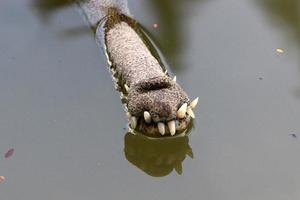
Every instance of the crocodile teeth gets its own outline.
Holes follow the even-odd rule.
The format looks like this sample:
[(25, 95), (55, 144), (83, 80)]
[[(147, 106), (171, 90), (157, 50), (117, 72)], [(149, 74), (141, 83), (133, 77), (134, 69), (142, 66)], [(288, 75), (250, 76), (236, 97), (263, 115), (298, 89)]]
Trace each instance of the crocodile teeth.
[(177, 79), (175, 75), (172, 80), (173, 80), (175, 83)]
[(178, 109), (177, 113), (177, 117), (180, 119), (184, 118), (187, 110), (187, 103), (185, 103)]
[(133, 117), (130, 118), (130, 125), (132, 129), (135, 129), (137, 125), (137, 118), (133, 116)]
[(168, 124), (169, 129), (170, 133), (172, 136), (175, 135), (176, 131), (175, 125), (175, 121), (173, 120), (171, 121), (169, 121)]
[(126, 114), (129, 119), (131, 118), (131, 116), (130, 112), (127, 112)]
[(190, 106), (187, 108), (187, 112), (194, 120), (195, 116), (194, 113)]
[(193, 152), (190, 146), (188, 144), (188, 147), (186, 153), (190, 158), (194, 158)]
[(151, 121), (151, 116), (149, 112), (147, 111), (145, 111), (144, 114), (144, 118), (147, 123), (150, 123)]
[(165, 134), (165, 127), (164, 123), (159, 122), (158, 125), (158, 129), (160, 134), (163, 135)]
[(168, 72), (169, 71), (165, 70), (164, 74), (167, 74)]
[(190, 106), (193, 110), (195, 108), (198, 102), (199, 97), (195, 98), (190, 104)]
[(131, 131), (129, 132), (133, 135), (137, 135), (135, 131)]
[(127, 84), (124, 84), (124, 87), (127, 93), (129, 92), (129, 88)]
[(107, 52), (105, 52), (105, 55), (107, 59), (107, 62), (111, 67), (112, 63), (109, 58), (109, 54), (108, 56)]
[(175, 165), (174, 167), (176, 172), (180, 175), (182, 174), (182, 163), (180, 162), (176, 164)]

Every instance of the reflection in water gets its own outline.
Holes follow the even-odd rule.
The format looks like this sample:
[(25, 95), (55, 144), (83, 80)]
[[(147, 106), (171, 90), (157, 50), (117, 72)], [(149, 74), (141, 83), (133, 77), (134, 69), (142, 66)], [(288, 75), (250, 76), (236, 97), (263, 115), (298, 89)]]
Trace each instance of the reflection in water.
[[(255, 1), (260, 7), (264, 8), (264, 9), (269, 16), (272, 23), (277, 26), (280, 27), (281, 31), (285, 33), (286, 34), (288, 39), (293, 39), (292, 43), (296, 43), (300, 49), (300, 1), (298, 0), (257, 0)], [(297, 96), (300, 96), (300, 90), (297, 91)]]
[(49, 17), (49, 15), (58, 10), (71, 5), (73, 4), (71, 0), (33, 0), (33, 2), (32, 7), (36, 9), (38, 12), (39, 16), (43, 19), (47, 21)]
[(161, 49), (165, 52), (167, 56), (171, 60), (177, 64), (172, 64), (173, 69), (179, 69), (182, 64), (183, 63), (179, 63), (178, 56), (182, 48), (183, 48), (184, 38), (182, 37), (183, 33), (181, 26), (178, 22), (178, 18), (185, 16), (180, 16), (179, 12), (179, 8), (181, 8), (180, 3), (178, 0), (164, 0), (151, 0), (155, 11), (159, 17), (159, 29), (160, 37), (162, 41), (157, 43), (163, 43), (164, 40), (165, 45), (161, 45)]
[(160, 177), (165, 176), (171, 173), (174, 169), (178, 174), (182, 174), (182, 163), (186, 156), (187, 155), (193, 158), (193, 153), (191, 148), (188, 143), (189, 143), (189, 139), (187, 136), (167, 139), (150, 139), (143, 136), (139, 134), (138, 135), (134, 135), (130, 133), (127, 133), (124, 138), (125, 146), (124, 150), (127, 160), (140, 169), (149, 175), (155, 177)]
[(285, 1), (279, 0), (256, 0), (256, 1), (261, 7), (265, 9), (269, 15), (273, 23), (277, 26), (282, 26), (286, 29), (281, 29), (284, 30), (288, 34), (293, 34), (288, 36), (288, 38), (292, 38), (289, 36), (293, 36), (291, 37), (296, 40), (300, 48), (300, 1), (298, 0), (283, 0)]
[[(43, 22), (48, 23), (51, 15), (59, 10), (73, 5), (75, 1), (69, 0), (32, 0), (32, 4), (31, 5), (33, 9), (34, 10), (35, 10), (38, 16)], [(63, 30), (61, 36), (64, 37), (68, 38), (80, 36), (87, 34), (90, 34), (90, 30), (85, 26), (79, 26), (81, 27), (77, 27), (67, 28)]]
[(85, 34), (89, 34), (91, 33), (90, 29), (89, 29), (86, 27), (72, 27), (74, 28), (70, 28), (63, 30), (63, 31), (61, 35), (64, 37), (69, 38), (73, 37), (77, 37), (81, 36)]
[[(200, 0), (195, 1), (181, 0), (152, 0), (150, 1), (154, 8), (154, 12), (158, 15), (159, 31), (161, 40), (157, 44), (164, 44), (160, 46), (160, 47), (169, 59), (172, 61), (171, 65), (172, 69), (178, 70), (185, 69), (187, 65), (186, 65), (180, 60), (180, 56), (185, 43), (185, 27), (182, 27), (186, 24), (184, 22), (189, 16), (190, 12), (187, 12), (186, 7), (186, 3), (196, 3), (200, 1)], [(201, 2), (204, 2), (204, 0), (201, 0)]]
[[(157, 46), (162, 49), (168, 59), (172, 61), (171, 67), (175, 70), (186, 69), (187, 67), (180, 59), (180, 55), (184, 46), (184, 32), (185, 28), (183, 27), (184, 23), (180, 22), (188, 17), (185, 4), (190, 3), (194, 3), (200, 1), (174, 0), (153, 0), (149, 1), (154, 7), (153, 11), (157, 13), (158, 17), (159, 29), (158, 34), (159, 32), (161, 38), (159, 42), (155, 41), (156, 44), (163, 44)], [(39, 15), (42, 20), (48, 21), (50, 15), (54, 12), (65, 7), (69, 6), (73, 4), (73, 0), (33, 0), (33, 8), (37, 10)], [(66, 31), (65, 36), (75, 36), (87, 33), (85, 27), (76, 27), (78, 28), (73, 28)], [(145, 31), (150, 35), (152, 35), (146, 29)], [(202, 3), (205, 0), (201, 0)]]

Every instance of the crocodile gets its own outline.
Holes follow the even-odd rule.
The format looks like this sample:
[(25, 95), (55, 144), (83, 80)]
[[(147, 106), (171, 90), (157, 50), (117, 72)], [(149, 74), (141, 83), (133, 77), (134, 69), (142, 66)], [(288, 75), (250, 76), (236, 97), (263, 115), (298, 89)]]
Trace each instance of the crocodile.
[(132, 133), (141, 133), (149, 137), (159, 138), (180, 135), (185, 135), (192, 123), (195, 116), (193, 110), (196, 106), (198, 102), (198, 97), (191, 101), (186, 93), (176, 81), (176, 77), (171, 77), (165, 68), (160, 58), (151, 51), (150, 43), (145, 40), (145, 34), (141, 29), (137, 21), (130, 14), (126, 0), (80, 0), (77, 2), (83, 14), (94, 31), (97, 42), (105, 53), (116, 89), (121, 93), (121, 98), (125, 108), (129, 122), (129, 127)]

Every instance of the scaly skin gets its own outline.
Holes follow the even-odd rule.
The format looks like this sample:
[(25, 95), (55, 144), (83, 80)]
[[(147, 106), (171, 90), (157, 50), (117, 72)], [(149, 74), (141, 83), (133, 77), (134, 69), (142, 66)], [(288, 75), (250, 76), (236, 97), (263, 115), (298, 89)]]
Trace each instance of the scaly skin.
[[(163, 70), (157, 59), (151, 53), (135, 29), (134, 25), (122, 20), (122, 16), (118, 14), (117, 10), (112, 8), (109, 13), (108, 18), (105, 25), (106, 29), (105, 39), (106, 49), (111, 63), (111, 67), (115, 77), (118, 81), (118, 83), (123, 90), (126, 97), (126, 106), (131, 117), (134, 116), (137, 120), (137, 125), (130, 124), (132, 128), (150, 137), (159, 137), (171, 135), (169, 128), (165, 125), (164, 135), (158, 128), (156, 124), (160, 122), (166, 125), (169, 122), (174, 120), (176, 127), (176, 134), (180, 134), (188, 127), (190, 120), (190, 116), (186, 115), (182, 118), (178, 118), (177, 113), (178, 109), (185, 103), (190, 104), (189, 99), (187, 95), (177, 82), (170, 78)], [(145, 111), (149, 112), (151, 118), (151, 122), (146, 122), (143, 116)]]

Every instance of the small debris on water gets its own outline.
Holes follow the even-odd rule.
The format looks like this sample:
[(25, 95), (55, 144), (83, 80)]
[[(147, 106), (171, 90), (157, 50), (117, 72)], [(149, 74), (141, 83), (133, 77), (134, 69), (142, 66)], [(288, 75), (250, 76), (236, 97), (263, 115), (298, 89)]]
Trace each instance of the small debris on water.
[(259, 80), (263, 80), (263, 77), (259, 77)]
[(0, 176), (0, 183), (5, 181), (6, 177), (4, 176)]
[(293, 133), (291, 134), (290, 134), (293, 138), (297, 138), (297, 135)]
[(14, 153), (14, 149), (12, 148), (8, 150), (5, 154), (5, 158), (7, 158), (11, 157)]
[(154, 23), (153, 26), (153, 28), (156, 28), (154, 29), (158, 28), (158, 24), (156, 23)]
[(284, 49), (280, 48), (277, 48), (276, 51), (278, 53), (284, 53)]

